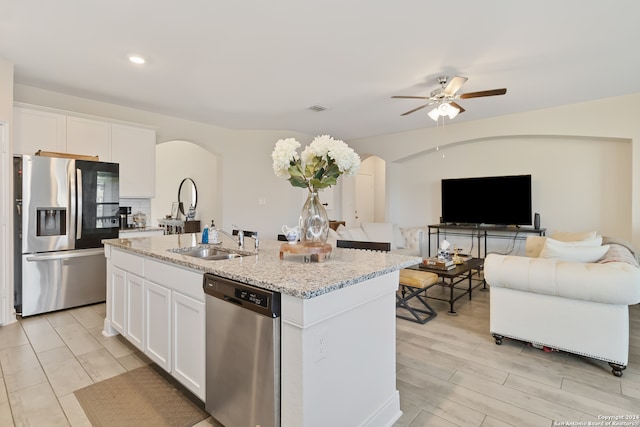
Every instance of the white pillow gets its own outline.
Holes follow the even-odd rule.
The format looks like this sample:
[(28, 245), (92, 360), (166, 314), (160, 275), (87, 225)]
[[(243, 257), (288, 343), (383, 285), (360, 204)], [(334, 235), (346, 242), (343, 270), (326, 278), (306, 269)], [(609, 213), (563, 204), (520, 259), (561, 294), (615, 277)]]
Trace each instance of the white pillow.
[(371, 241), (365, 233), (362, 228), (350, 228), (352, 229), (347, 229), (347, 231), (350, 236), (350, 238), (344, 238), (347, 240), (362, 241)]
[(609, 245), (593, 246), (559, 245), (555, 243), (553, 239), (547, 239), (543, 248), (539, 256), (541, 258), (554, 258), (566, 261), (571, 261), (587, 263), (597, 262), (609, 249)]
[(556, 240), (567, 242), (578, 241), (589, 240), (593, 239), (597, 237), (597, 231), (583, 232), (575, 232), (559, 231), (555, 231), (551, 237)]
[(390, 243), (391, 249), (395, 251), (396, 247), (394, 239), (393, 224), (386, 222), (376, 222), (374, 223), (362, 223), (361, 225), (362, 229), (366, 235), (367, 240), (374, 242), (386, 242)]
[(337, 229), (336, 231), (342, 240), (353, 240), (351, 236), (351, 234), (344, 225), (340, 224)]
[(586, 240), (570, 241), (566, 241), (558, 240), (554, 238), (547, 238), (544, 242), (550, 242), (552, 245), (564, 247), (575, 247), (598, 246), (602, 246), (602, 235), (594, 238)]
[(393, 224), (393, 241), (395, 244), (396, 248), (401, 249), (407, 248), (406, 247), (406, 242), (404, 236), (403, 236), (399, 226), (397, 224)]

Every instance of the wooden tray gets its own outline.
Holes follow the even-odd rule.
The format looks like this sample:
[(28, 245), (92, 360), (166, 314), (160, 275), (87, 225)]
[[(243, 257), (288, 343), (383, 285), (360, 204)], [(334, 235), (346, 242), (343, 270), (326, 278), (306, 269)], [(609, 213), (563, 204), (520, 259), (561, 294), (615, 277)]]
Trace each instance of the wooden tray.
[(299, 243), (295, 244), (283, 243), (280, 248), (280, 259), (282, 260), (285, 254), (297, 255), (301, 255), (305, 257), (305, 261), (312, 262), (323, 262), (329, 258), (332, 251), (332, 245), (327, 243), (321, 244), (309, 244)]

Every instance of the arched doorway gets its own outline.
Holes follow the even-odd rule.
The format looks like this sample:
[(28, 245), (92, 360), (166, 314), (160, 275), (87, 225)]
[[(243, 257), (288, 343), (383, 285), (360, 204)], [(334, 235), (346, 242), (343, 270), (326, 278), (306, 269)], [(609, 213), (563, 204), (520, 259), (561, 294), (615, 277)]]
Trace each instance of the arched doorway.
[(150, 223), (157, 224), (157, 220), (163, 218), (171, 212), (172, 203), (177, 201), (177, 196), (180, 184), (184, 178), (191, 178), (197, 186), (198, 198), (196, 213), (196, 219), (200, 220), (202, 229), (214, 219), (219, 219), (221, 214), (220, 203), (220, 196), (218, 188), (219, 174), (218, 157), (209, 151), (194, 143), (182, 140), (174, 140), (156, 144), (156, 197), (152, 200), (151, 207), (152, 218)]

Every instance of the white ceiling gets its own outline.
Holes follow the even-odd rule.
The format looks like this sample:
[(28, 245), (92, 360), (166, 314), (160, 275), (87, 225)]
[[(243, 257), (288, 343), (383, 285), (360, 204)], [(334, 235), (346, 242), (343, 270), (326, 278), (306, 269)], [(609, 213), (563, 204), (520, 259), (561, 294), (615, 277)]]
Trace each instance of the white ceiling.
[[(328, 133), (337, 138), (348, 139), (437, 126), (427, 115), (428, 107), (406, 117), (399, 114), (421, 105), (419, 100), (391, 99), (391, 95), (427, 95), (438, 86), (435, 78), (441, 74), (469, 76), (460, 93), (507, 87), (507, 95), (459, 101), (467, 111), (453, 120), (458, 122), (614, 96), (640, 92), (640, 2), (633, 0), (537, 0), (523, 1), (501, 0), (438, 2), (427, 0), (243, 0), (59, 0), (0, 0), (0, 56), (16, 64), (14, 82), (231, 128), (248, 129), (288, 129), (310, 134)], [(147, 57), (147, 64), (137, 67), (126, 60), (131, 52)], [(307, 107), (319, 104), (329, 109), (316, 113)]]

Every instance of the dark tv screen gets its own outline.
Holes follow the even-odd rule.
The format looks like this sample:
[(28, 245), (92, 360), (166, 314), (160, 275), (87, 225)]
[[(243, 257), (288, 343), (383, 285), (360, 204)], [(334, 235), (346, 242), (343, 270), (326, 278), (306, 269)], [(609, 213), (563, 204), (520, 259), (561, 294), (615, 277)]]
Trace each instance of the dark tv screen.
[(442, 223), (470, 224), (507, 225), (532, 225), (531, 175), (514, 175), (510, 176), (480, 177), (476, 178), (441, 179), (442, 209)]

